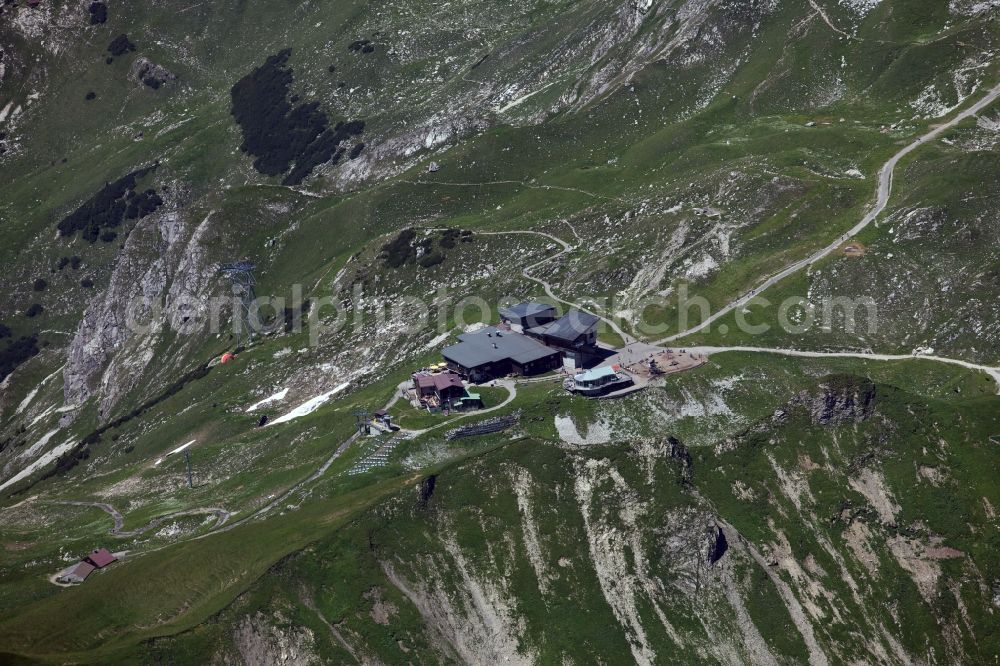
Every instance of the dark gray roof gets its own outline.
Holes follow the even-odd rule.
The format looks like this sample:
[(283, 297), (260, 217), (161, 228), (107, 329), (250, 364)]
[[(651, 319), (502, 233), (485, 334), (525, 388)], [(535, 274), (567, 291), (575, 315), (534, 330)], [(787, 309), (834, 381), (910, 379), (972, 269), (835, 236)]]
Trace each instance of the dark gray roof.
[(578, 310), (572, 309), (565, 315), (544, 328), (544, 335), (561, 340), (572, 342), (596, 326), (600, 318), (592, 314)]
[(501, 331), (491, 326), (476, 332), (458, 335), (459, 343), (442, 349), (442, 354), (446, 359), (466, 368), (474, 368), (490, 363), (509, 359), (521, 364), (532, 362), (559, 353), (533, 339), (510, 331)]
[(522, 319), (528, 317), (534, 317), (545, 314), (555, 314), (555, 307), (541, 303), (535, 302), (524, 302), (509, 307), (500, 309), (500, 314), (505, 317), (511, 319)]

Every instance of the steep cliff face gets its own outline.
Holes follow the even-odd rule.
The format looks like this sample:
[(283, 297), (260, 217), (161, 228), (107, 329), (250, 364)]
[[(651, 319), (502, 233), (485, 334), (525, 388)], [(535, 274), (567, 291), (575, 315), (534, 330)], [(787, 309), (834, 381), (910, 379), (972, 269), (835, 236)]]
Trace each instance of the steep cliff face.
[[(895, 388), (879, 387), (861, 419), (841, 398), (873, 390), (868, 381), (841, 376), (836, 384), (854, 387), (833, 401), (843, 418), (817, 418), (811, 403), (796, 404), (781, 422), (770, 421), (714, 453), (705, 447), (687, 451), (678, 441), (647, 441), (578, 448), (526, 440), (437, 474), (432, 485), (421, 481), (353, 524), (345, 533), (287, 561), (278, 576), (302, 581), (316, 593), (311, 618), (336, 628), (324, 649), (368, 663), (408, 660), (471, 663), (592, 663), (628, 655), (631, 662), (650, 665), (666, 660), (732, 664), (936, 663), (979, 662), (989, 651), (997, 559), (976, 542), (996, 530), (989, 512), (973, 499), (994, 491), (960, 471), (970, 458), (993, 465), (993, 452), (958, 450), (974, 414), (913, 403)], [(890, 445), (879, 433), (896, 432), (909, 414), (937, 408), (937, 425), (894, 435)], [(958, 491), (969, 523), (958, 525), (935, 509), (936, 503)], [(829, 416), (829, 378), (816, 392), (820, 416)], [(356, 581), (341, 577), (344, 558), (364, 574)]]
[[(66, 365), (63, 372), (66, 405), (81, 405), (91, 398), (96, 398), (99, 420), (106, 420), (122, 399), (141, 386), (147, 397), (171, 375), (163, 373), (165, 360), (184, 360), (184, 348), (196, 346), (197, 336), (178, 335), (172, 345), (166, 341), (176, 332), (195, 333), (194, 322), (206, 323), (207, 298), (215, 289), (209, 280), (217, 267), (209, 264), (202, 242), (211, 222), (211, 213), (200, 221), (189, 219), (178, 193), (168, 206), (151, 216), (144, 217), (131, 232), (117, 256), (107, 287), (90, 301), (68, 348)], [(63, 418), (68, 422), (75, 411)]]
[(874, 383), (869, 380), (848, 376), (832, 376), (824, 379), (819, 386), (819, 391), (801, 393), (791, 401), (791, 405), (805, 407), (808, 411), (813, 424), (836, 426), (851, 422), (859, 423), (871, 417), (876, 399), (876, 391)]
[[(579, 112), (601, 99), (625, 88), (638, 73), (655, 61), (676, 71), (679, 78), (690, 79), (684, 94), (691, 100), (681, 113), (692, 113), (706, 105), (734, 71), (741, 56), (748, 53), (754, 34), (776, 5), (773, 1), (744, 3), (715, 0), (682, 0), (667, 2), (627, 0), (613, 4), (585, 2), (563, 7), (553, 21), (528, 27), (524, 24), (525, 14), (552, 12), (548, 4), (502, 10), (485, 3), (481, 10), (495, 17), (496, 24), (470, 19), (471, 8), (463, 7), (458, 22), (468, 26), (469, 47), (478, 47), (479, 61), (454, 51), (457, 63), (449, 66), (451, 76), (428, 77), (428, 87), (412, 97), (406, 131), (398, 134), (394, 126), (359, 158), (329, 170), (338, 188), (354, 187), (365, 180), (385, 178), (412, 167), (428, 151), (443, 150), (467, 137), (499, 125), (528, 125), (541, 123), (560, 114)], [(434, 55), (432, 46), (441, 42), (443, 23), (432, 21), (411, 28), (405, 46), (400, 42), (389, 47), (401, 66), (422, 66)], [(375, 82), (375, 99), (382, 99), (390, 92), (386, 82)], [(370, 112), (373, 105), (352, 103), (356, 113)], [(391, 42), (392, 34), (381, 37)]]

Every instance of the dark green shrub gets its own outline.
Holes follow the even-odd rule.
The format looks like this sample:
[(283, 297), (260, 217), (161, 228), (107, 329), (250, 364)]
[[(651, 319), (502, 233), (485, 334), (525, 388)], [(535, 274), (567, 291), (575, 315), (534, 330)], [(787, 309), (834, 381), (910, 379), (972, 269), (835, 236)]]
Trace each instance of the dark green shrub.
[(393, 268), (398, 268), (402, 266), (410, 259), (415, 257), (416, 253), (412, 243), (416, 236), (415, 231), (411, 228), (407, 228), (402, 231), (391, 241), (382, 247), (382, 253), (387, 266)]
[(263, 65), (255, 69), (235, 84), (231, 91), (233, 116), (241, 128), (243, 135), (242, 151), (255, 156), (253, 166), (259, 172), (269, 176), (285, 175), (282, 183), (289, 186), (301, 183), (320, 164), (338, 161), (345, 151), (339, 146), (345, 140), (362, 133), (365, 125), (363, 121), (340, 122), (330, 129), (328, 116), (320, 109), (318, 102), (309, 102), (294, 106), (297, 97), (288, 97), (294, 73), (286, 64), (292, 52), (287, 49), (268, 58)]
[(109, 44), (107, 49), (111, 54), (112, 56), (117, 57), (136, 50), (136, 46), (130, 41), (126, 34), (123, 33), (114, 38)]
[(426, 268), (430, 268), (443, 262), (445, 257), (440, 251), (434, 250), (422, 256), (418, 262), (421, 267)]
[(92, 2), (89, 7), (90, 17), (90, 25), (104, 24), (107, 20), (107, 5), (103, 2)]
[(0, 353), (0, 382), (4, 379), (20, 365), (39, 353), (39, 348), (37, 344), (37, 338), (34, 336), (23, 336), (9, 343)]

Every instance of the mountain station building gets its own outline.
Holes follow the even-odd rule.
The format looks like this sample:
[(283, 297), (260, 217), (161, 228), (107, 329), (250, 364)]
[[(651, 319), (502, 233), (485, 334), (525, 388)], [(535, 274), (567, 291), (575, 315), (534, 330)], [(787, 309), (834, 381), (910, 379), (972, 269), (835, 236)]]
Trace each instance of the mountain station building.
[(546, 346), (536, 339), (494, 326), (490, 326), (478, 331), (458, 335), (459, 342), (442, 350), (442, 354), (450, 369), (474, 382), (486, 381), (511, 374), (526, 376), (541, 374), (559, 368), (562, 362), (560, 351)]

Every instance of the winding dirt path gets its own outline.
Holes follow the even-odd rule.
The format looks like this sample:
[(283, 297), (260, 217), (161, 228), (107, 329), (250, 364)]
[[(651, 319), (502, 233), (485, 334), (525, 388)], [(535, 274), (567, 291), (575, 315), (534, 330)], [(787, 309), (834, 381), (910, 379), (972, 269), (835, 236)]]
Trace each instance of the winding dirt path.
[(554, 260), (564, 255), (574, 248), (571, 244), (549, 233), (529, 230), (517, 230), (513, 231), (481, 232), (474, 232), (478, 235), (488, 236), (493, 235), (533, 235), (546, 238), (560, 245), (562, 249), (555, 254), (549, 256), (522, 269), (522, 276), (540, 285), (550, 299), (588, 313), (598, 317), (628, 344), (635, 342), (636, 338), (625, 332), (611, 319), (581, 305), (556, 296), (550, 283), (543, 279), (531, 275), (532, 270), (544, 264)]
[(458, 182), (403, 179), (396, 181), (413, 185), (429, 185), (463, 187), (477, 187), (501, 185), (514, 185), (531, 189), (569, 192), (581, 194), (593, 198), (604, 199), (625, 203), (622, 199), (592, 192), (578, 188), (533, 183), (522, 180), (501, 180), (477, 182)]
[[(881, 354), (857, 352), (819, 352), (790, 349), (746, 346), (697, 346), (689, 349), (693, 352), (708, 355), (727, 352), (768, 353), (788, 356), (814, 358), (855, 358), (880, 361), (898, 361), (922, 359), (959, 366), (985, 373), (994, 379), (998, 394), (1000, 394), (1000, 368), (969, 362), (964, 360), (932, 355)], [(623, 349), (640, 348), (639, 355), (647, 355), (652, 351), (663, 349), (663, 345), (706, 326), (725, 312), (720, 312), (697, 327), (653, 343), (644, 343), (623, 331), (614, 321), (590, 310), (580, 304), (555, 296), (550, 282), (531, 276), (530, 271), (563, 255), (574, 248), (571, 244), (549, 233), (526, 230), (497, 232), (475, 232), (480, 235), (502, 235), (521, 234), (541, 236), (559, 244), (562, 249), (557, 253), (525, 267), (521, 272), (524, 277), (541, 285), (551, 299), (598, 316), (627, 343)], [(902, 156), (913, 150), (919, 144), (944, 131), (944, 125), (900, 152), (884, 167), (881, 179), (879, 203), (856, 227), (840, 238), (845, 239), (873, 221), (888, 202), (893, 168)], [(953, 124), (973, 114), (1000, 96), (1000, 86), (996, 86), (988, 96), (951, 122)], [(839, 247), (842, 241), (838, 240), (810, 258), (797, 263), (795, 270)], [(795, 271), (790, 267), (778, 275), (786, 275)], [(761, 291), (762, 287), (750, 292), (754, 296)], [(734, 308), (732, 303), (726, 312)]]
[(879, 361), (901, 361), (926, 360), (959, 366), (985, 373), (991, 377), (997, 385), (997, 390), (1000, 394), (1000, 368), (983, 365), (957, 359), (932, 355), (881, 354), (875, 353), (851, 352), (822, 352), (788, 349), (745, 346), (722, 347), (708, 346), (696, 346), (685, 349), (697, 354), (703, 354), (707, 356), (714, 354), (731, 352), (772, 354), (795, 357), (816, 358), (854, 358)]
[(217, 530), (228, 521), (232, 514), (225, 509), (214, 507), (199, 508), (183, 510), (154, 518), (144, 526), (130, 530), (124, 530), (124, 517), (112, 504), (97, 502), (67, 501), (56, 501), (55, 504), (98, 508), (112, 517), (114, 525), (108, 533), (119, 538), (129, 538), (137, 536), (149, 531), (170, 520), (183, 517), (198, 515), (212, 515), (216, 517), (217, 523), (213, 530)]
[(746, 306), (750, 301), (762, 292), (792, 274), (811, 265), (835, 251), (844, 243), (867, 227), (886, 209), (891, 195), (895, 168), (904, 157), (923, 145), (932, 141), (964, 120), (977, 114), (1000, 97), (1000, 85), (997, 85), (974, 104), (958, 114), (949, 121), (935, 127), (906, 146), (891, 157), (880, 170), (875, 203), (865, 216), (853, 227), (813, 254), (788, 266), (777, 273), (767, 278), (757, 286), (731, 302), (694, 327), (662, 339), (654, 344), (664, 344), (677, 340), (704, 329), (733, 310)]

